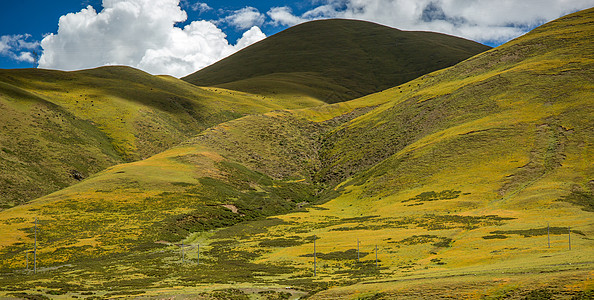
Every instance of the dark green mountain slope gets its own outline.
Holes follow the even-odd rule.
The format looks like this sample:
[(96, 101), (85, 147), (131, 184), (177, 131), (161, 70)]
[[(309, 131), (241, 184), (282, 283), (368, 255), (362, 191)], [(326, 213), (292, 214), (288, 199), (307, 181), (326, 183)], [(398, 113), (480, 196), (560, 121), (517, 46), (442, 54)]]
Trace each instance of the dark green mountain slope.
[(217, 86), (254, 93), (269, 95), (304, 95), (332, 103), (355, 98), (401, 84), (427, 73), (450, 66), (478, 53), (488, 50), (489, 47), (467, 40), (442, 34), (427, 32), (407, 32), (364, 21), (334, 19), (309, 22), (295, 26), (248, 47), (229, 57), (182, 79), (200, 86)]

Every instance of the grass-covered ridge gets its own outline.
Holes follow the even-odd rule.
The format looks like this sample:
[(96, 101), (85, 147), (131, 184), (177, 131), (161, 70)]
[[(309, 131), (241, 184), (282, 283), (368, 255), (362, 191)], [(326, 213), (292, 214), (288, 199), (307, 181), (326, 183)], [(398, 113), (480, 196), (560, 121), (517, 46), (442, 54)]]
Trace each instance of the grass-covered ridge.
[[(594, 59), (594, 8), (553, 21), (516, 40), (455, 65), (385, 91), (351, 101), (324, 106), (247, 116), (215, 126), (177, 146), (141, 161), (114, 166), (78, 184), (19, 207), (0, 212), (0, 255), (2, 259), (1, 293), (86, 295), (101, 296), (134, 295), (145, 297), (179, 294), (190, 296), (206, 291), (216, 295), (258, 293), (263, 289), (272, 293), (305, 291), (315, 299), (392, 299), (396, 297), (467, 298), (591, 297), (594, 284), (590, 275), (594, 264), (593, 218), (589, 203), (594, 189), (592, 103)], [(32, 247), (32, 219), (41, 218), (40, 274), (33, 276), (23, 272), (25, 252)], [(313, 272), (314, 241), (316, 246), (316, 277)], [(181, 242), (186, 246), (182, 264)], [(570, 229), (572, 248), (568, 247)]]
[(281, 95), (288, 97), (308, 97), (331, 103), (352, 99), (398, 85), (433, 71), (448, 67), (490, 48), (475, 42), (456, 37), (430, 32), (408, 32), (364, 21), (332, 19), (309, 22), (295, 26), (248, 47), (210, 66), (183, 78), (187, 82), (202, 86), (216, 86), (270, 96)]
[(34, 69), (20, 70), (0, 70), (0, 167), (4, 170), (0, 174), (0, 206), (6, 208), (49, 193), (72, 184), (112, 165), (143, 159), (172, 147), (205, 129), (219, 123), (246, 115), (280, 109), (306, 107), (320, 105), (322, 101), (267, 98), (218, 88), (200, 88), (171, 77), (155, 76), (127, 67), (103, 67), (91, 70), (68, 72)]

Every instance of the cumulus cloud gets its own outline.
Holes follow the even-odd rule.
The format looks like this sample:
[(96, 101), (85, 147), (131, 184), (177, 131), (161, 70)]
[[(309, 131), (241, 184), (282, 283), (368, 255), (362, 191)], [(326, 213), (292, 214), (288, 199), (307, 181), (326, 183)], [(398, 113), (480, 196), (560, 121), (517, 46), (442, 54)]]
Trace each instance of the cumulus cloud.
[(36, 59), (36, 50), (39, 46), (39, 42), (35, 41), (31, 42), (27, 40), (32, 36), (28, 34), (23, 34), (21, 35), (6, 35), (0, 36), (0, 55), (8, 57), (17, 61), (32, 63), (34, 63)]
[(176, 27), (176, 23), (186, 21), (187, 14), (179, 7), (179, 0), (103, 0), (103, 9), (100, 13), (90, 6), (76, 13), (72, 13), (62, 16), (59, 21), (57, 34), (50, 34), (41, 41), (43, 53), (39, 61), (39, 67), (44, 68), (67, 70), (75, 70), (107, 65), (126, 65), (139, 68), (153, 74), (167, 74), (179, 77), (184, 76), (215, 62), (254, 42), (266, 37), (258, 27), (252, 28), (244, 33), (243, 37), (234, 45), (229, 44), (225, 34), (214, 23), (206, 21), (194, 21), (182, 28)]
[(251, 44), (265, 38), (265, 36), (258, 27), (254, 27), (244, 33), (235, 46), (229, 45), (226, 39), (226, 35), (211, 22), (203, 21), (195, 21), (181, 29), (175, 27), (170, 37), (170, 44), (166, 47), (155, 49), (148, 49), (137, 66), (139, 68), (153, 74), (169, 74), (180, 77), (194, 72)]
[(571, 12), (594, 6), (594, 0), (525, 0), (521, 1), (513, 0), (477, 0), (473, 1), (465, 0), (323, 0), (323, 5), (318, 6), (306, 12), (300, 16), (294, 15), (288, 7), (275, 7), (268, 11), (268, 15), (274, 24), (293, 25), (312, 20), (330, 18), (344, 18), (366, 20), (405, 30), (423, 30), (441, 32), (483, 42), (504, 42), (516, 37), (541, 24)]
[(260, 27), (254, 26), (251, 28), (243, 34), (241, 38), (237, 41), (236, 45), (234, 46), (235, 50), (239, 50), (244, 48), (250, 45), (262, 40), (267, 37), (265, 35), (259, 28)]
[(250, 28), (254, 26), (261, 26), (265, 21), (265, 15), (259, 12), (259, 10), (253, 7), (247, 7), (235, 11), (230, 15), (221, 20), (221, 21), (229, 24), (239, 29), (246, 29)]

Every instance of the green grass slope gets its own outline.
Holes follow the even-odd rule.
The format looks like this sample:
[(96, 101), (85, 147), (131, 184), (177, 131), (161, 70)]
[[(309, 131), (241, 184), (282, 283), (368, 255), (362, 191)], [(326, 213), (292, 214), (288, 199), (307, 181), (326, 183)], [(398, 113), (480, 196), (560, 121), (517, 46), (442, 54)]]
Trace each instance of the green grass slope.
[(158, 77), (128, 67), (105, 67), (97, 69), (73, 72), (66, 72), (34, 69), (26, 70), (0, 70), (0, 169), (0, 206), (9, 207), (63, 188), (112, 165), (142, 159), (165, 150), (213, 125), (248, 114), (259, 113), (282, 108), (296, 108), (319, 105), (321, 101), (266, 98), (245, 93), (213, 88), (199, 88), (180, 80), (169, 77)]
[(309, 22), (295, 26), (248, 47), (235, 54), (182, 79), (188, 82), (202, 86), (217, 86), (259, 94), (314, 98), (330, 103), (352, 99), (398, 85), (433, 71), (450, 66), (481, 52), (486, 51), (489, 47), (464, 39), (437, 33), (425, 32), (407, 32), (364, 21), (334, 19)]
[[(594, 220), (591, 207), (594, 199), (594, 126), (593, 122), (594, 8), (550, 22), (515, 40), (463, 62), (377, 94), (342, 103), (248, 116), (218, 125), (173, 148), (141, 161), (114, 166), (80, 183), (24, 205), (0, 212), (1, 294), (19, 296), (49, 295), (113, 297), (136, 296), (146, 298), (172, 296), (199, 298), (234, 296), (246, 298), (299, 297), (305, 291), (314, 299), (471, 298), (564, 298), (589, 299), (593, 294)], [(32, 220), (40, 218), (39, 275), (25, 270), (26, 254), (32, 247)], [(571, 226), (571, 251), (567, 245)]]

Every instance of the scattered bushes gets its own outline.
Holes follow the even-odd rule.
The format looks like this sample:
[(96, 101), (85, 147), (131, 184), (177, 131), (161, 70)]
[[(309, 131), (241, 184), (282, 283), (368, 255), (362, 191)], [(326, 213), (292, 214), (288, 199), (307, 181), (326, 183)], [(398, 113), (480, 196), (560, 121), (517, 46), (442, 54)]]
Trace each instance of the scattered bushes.
[(412, 198), (402, 201), (403, 202), (408, 202), (412, 201), (421, 202), (430, 201), (443, 200), (447, 200), (454, 199), (459, 197), (461, 193), (461, 191), (449, 190), (444, 190), (442, 191), (437, 193), (433, 191), (428, 192), (424, 192)]

